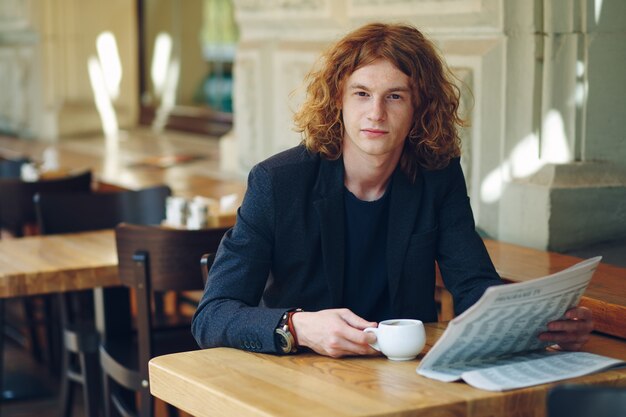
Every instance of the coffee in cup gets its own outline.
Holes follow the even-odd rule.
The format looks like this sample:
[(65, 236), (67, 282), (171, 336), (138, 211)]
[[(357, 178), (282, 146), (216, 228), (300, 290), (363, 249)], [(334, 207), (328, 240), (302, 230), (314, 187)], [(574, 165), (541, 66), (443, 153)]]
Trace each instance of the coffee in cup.
[(373, 333), (377, 336), (377, 341), (370, 345), (375, 349), (381, 352), (391, 360), (399, 361), (410, 360), (414, 359), (421, 351), (425, 344), (425, 332), (423, 324), (420, 320), (406, 319), (393, 319), (380, 322), (378, 328), (367, 328), (363, 331)]

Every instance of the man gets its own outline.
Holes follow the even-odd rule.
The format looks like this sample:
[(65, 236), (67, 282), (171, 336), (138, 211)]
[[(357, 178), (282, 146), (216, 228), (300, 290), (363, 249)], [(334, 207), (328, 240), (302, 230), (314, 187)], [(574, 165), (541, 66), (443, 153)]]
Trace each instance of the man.
[[(209, 276), (205, 292), (193, 320), (192, 331), (201, 347), (227, 346), (262, 352), (291, 353), (301, 346), (332, 357), (377, 353), (368, 345), (376, 337), (362, 330), (388, 318), (413, 318), (428, 322), (436, 321), (435, 291), (435, 260), (439, 265), (446, 287), (453, 295), (456, 313), (460, 313), (477, 301), (488, 286), (502, 284), (476, 231), (460, 165), (457, 127), (463, 123), (457, 114), (459, 94), (434, 46), (417, 29), (402, 25), (369, 24), (349, 34), (328, 50), (320, 67), (308, 75), (307, 100), (294, 118), (305, 139), (302, 145), (278, 154), (255, 166), (249, 175), (248, 189), (234, 227), (224, 236)], [(575, 350), (583, 344), (592, 328), (590, 311), (576, 307), (568, 312), (568, 319), (549, 324), (552, 331), (540, 336)]]

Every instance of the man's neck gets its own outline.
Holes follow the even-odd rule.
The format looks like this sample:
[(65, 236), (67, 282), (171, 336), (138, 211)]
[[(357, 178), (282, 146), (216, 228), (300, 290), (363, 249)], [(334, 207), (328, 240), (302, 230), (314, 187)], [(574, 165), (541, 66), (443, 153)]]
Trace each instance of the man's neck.
[(369, 158), (352, 158), (348, 155), (344, 155), (344, 166), (345, 170), (344, 177), (344, 184), (347, 189), (359, 199), (365, 201), (373, 201), (377, 200), (383, 196), (398, 162), (400, 158), (393, 158), (395, 161), (387, 159)]

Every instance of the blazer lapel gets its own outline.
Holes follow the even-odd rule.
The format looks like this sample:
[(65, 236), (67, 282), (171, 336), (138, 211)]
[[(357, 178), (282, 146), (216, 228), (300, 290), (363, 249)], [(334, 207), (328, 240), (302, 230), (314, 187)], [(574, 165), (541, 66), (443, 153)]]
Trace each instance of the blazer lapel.
[(397, 168), (394, 173), (389, 210), (389, 216), (387, 246), (387, 267), (389, 288), (393, 311), (398, 304), (400, 278), (410, 237), (413, 231), (416, 219), (422, 192), (422, 177), (420, 174), (413, 185), (406, 176)]
[(342, 159), (331, 161), (322, 158), (320, 162), (320, 171), (314, 191), (319, 195), (319, 199), (315, 200), (313, 204), (318, 214), (320, 223), (322, 254), (324, 267), (331, 295), (332, 305), (339, 306), (343, 296), (344, 270), (345, 233), (344, 220), (344, 200), (343, 189), (344, 169)]

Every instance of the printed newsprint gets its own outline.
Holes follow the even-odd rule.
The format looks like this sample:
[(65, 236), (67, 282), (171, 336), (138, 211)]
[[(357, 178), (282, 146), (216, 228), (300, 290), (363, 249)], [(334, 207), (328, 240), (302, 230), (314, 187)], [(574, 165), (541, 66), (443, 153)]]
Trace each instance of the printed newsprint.
[(451, 321), (443, 335), (422, 360), (417, 369), (418, 374), (449, 383), (460, 379), (477, 388), (493, 391), (501, 391), (541, 384), (584, 375), (626, 363), (615, 359), (584, 352), (567, 352), (546, 349), (549, 344), (538, 340), (537, 335), (546, 330), (546, 324), (563, 316), (566, 310), (578, 303), (602, 257), (596, 257), (581, 262), (560, 272), (541, 278), (526, 282), (490, 287), (476, 304)]

